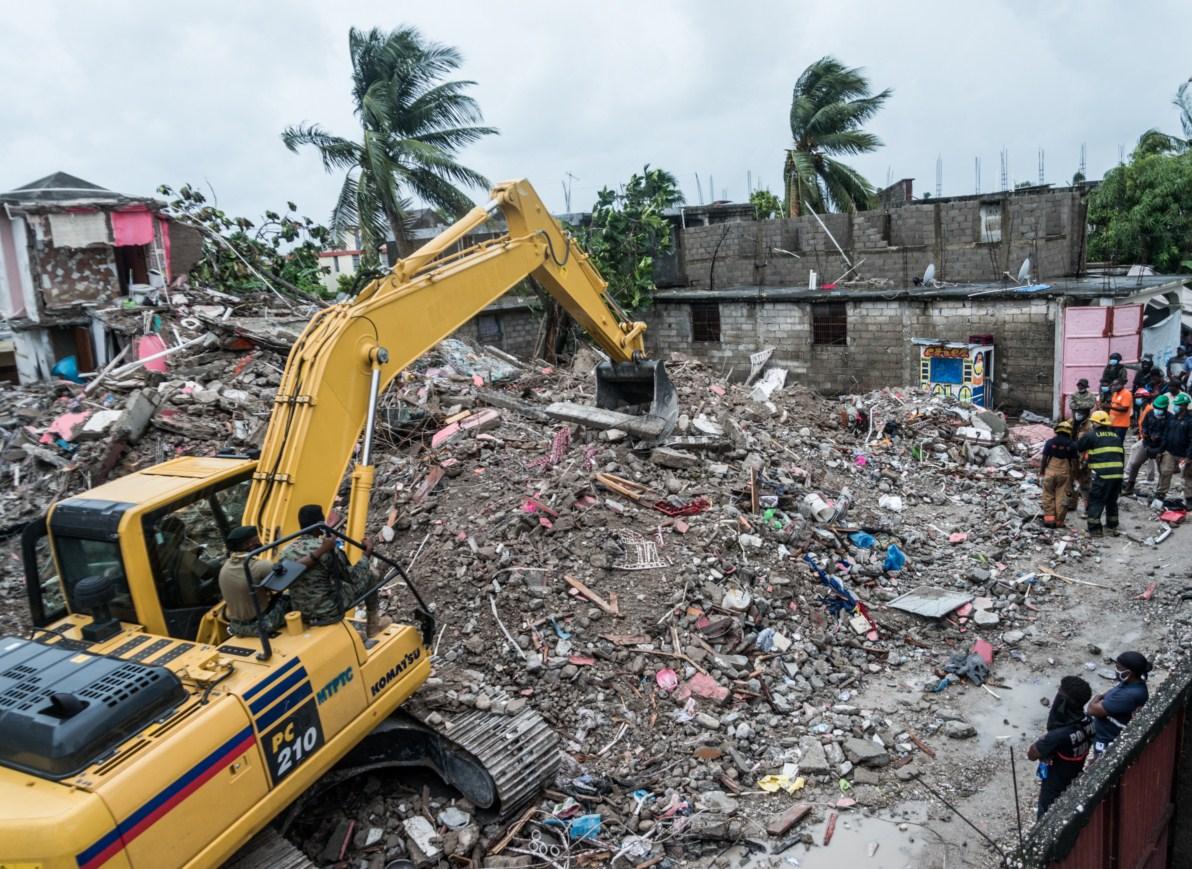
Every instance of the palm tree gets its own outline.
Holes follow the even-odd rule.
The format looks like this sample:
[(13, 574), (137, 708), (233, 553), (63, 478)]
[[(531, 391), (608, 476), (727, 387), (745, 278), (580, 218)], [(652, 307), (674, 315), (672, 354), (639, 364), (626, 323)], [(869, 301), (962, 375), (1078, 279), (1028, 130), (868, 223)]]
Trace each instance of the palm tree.
[(1189, 86), (1192, 80), (1188, 80), (1180, 85), (1171, 103), (1178, 108), (1183, 136), (1164, 133), (1154, 127), (1146, 131), (1141, 135), (1134, 153), (1139, 156), (1168, 153), (1182, 154), (1192, 149), (1192, 90)]
[(359, 226), (367, 250), (375, 251), (391, 233), (402, 257), (411, 251), (408, 229), (415, 196), (449, 215), (458, 216), (472, 207), (472, 201), (457, 185), (486, 188), (489, 182), (483, 175), (457, 162), (456, 153), (464, 146), (496, 132), (495, 128), (477, 125), (483, 120), (478, 103), (464, 92), (474, 81), (444, 79), (461, 65), (463, 59), (457, 49), (425, 40), (415, 27), (401, 27), (389, 33), (375, 28), (366, 32), (351, 28), (349, 39), (355, 112), (363, 128), (360, 142), (334, 136), (315, 123), (288, 127), (281, 136), (286, 147), (295, 152), (304, 144), (317, 148), (326, 171), (348, 170), (331, 217), (331, 229), (338, 234)]
[(861, 154), (875, 150), (882, 144), (878, 136), (861, 129), (861, 125), (873, 117), (893, 92), (889, 89), (873, 95), (868, 81), (858, 68), (849, 69), (834, 57), (825, 56), (806, 68), (795, 84), (790, 111), (790, 127), (794, 145), (787, 151), (784, 173), (788, 215), (797, 216), (805, 204), (817, 212), (830, 210), (850, 211), (871, 206), (874, 198), (874, 187), (855, 170), (836, 159), (841, 155)]

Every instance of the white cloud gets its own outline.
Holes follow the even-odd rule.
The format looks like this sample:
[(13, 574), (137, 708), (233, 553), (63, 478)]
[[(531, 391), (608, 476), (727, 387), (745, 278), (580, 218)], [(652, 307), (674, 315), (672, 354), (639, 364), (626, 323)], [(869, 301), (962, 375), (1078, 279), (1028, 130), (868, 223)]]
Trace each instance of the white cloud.
[(1047, 181), (1067, 181), (1076, 169), (1081, 142), (1088, 144), (1089, 175), (1098, 178), (1147, 127), (1177, 129), (1170, 96), (1189, 74), (1183, 37), (1192, 29), (1192, 6), (1170, 0), (1135, 8), (1106, 2), (1036, 4), (1023, 2), (879, 4), (661, 2), (615, 2), (589, 4), (464, 2), (410, 5), (377, 2), (261, 4), (222, 2), (186, 6), (117, 2), (100, 7), (60, 2), (9, 7), (0, 37), (0, 75), (7, 85), (0, 106), (0, 190), (60, 169), (129, 193), (150, 193), (159, 183), (209, 182), (230, 211), (252, 215), (291, 199), (318, 219), (327, 215), (341, 179), (326, 175), (314, 154), (289, 154), (279, 140), (283, 126), (313, 120), (344, 136), (355, 133), (348, 91), (347, 28), (413, 23), (430, 38), (459, 47), (487, 120), (503, 133), (469, 149), (463, 160), (494, 179), (529, 176), (553, 207), (561, 208), (563, 174), (575, 173), (573, 208), (589, 207), (599, 186), (617, 184), (646, 162), (673, 170), (691, 202), (697, 199), (695, 172), (734, 199), (744, 198), (747, 175), (779, 191), (791, 86), (804, 65), (826, 53), (866, 69), (876, 87), (893, 87), (896, 93), (872, 126), (887, 146), (854, 162), (872, 181), (915, 176), (918, 191), (934, 191), (936, 155), (944, 159), (944, 194), (973, 192), (975, 155), (983, 160), (983, 190), (996, 188), (1000, 148), (1009, 148), (1012, 180), (1037, 179), (1037, 148), (1045, 148)]

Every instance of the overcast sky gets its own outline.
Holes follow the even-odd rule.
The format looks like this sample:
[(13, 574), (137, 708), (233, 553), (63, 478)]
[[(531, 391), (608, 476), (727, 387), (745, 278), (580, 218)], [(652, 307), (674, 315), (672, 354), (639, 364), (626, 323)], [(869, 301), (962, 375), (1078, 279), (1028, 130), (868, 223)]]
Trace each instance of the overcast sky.
[(1182, 0), (1127, 4), (1116, 2), (721, 2), (342, 2), (205, 2), (201, 4), (10, 2), (0, 31), (0, 191), (61, 169), (123, 193), (149, 194), (160, 184), (211, 184), (223, 208), (253, 217), (292, 198), (304, 213), (325, 221), (342, 178), (325, 174), (314, 153), (291, 155), (278, 138), (286, 124), (312, 120), (343, 136), (358, 136), (349, 96), (348, 28), (414, 24), (429, 38), (459, 47), (465, 62), (459, 77), (477, 80), (473, 94), (500, 135), (470, 147), (460, 159), (495, 180), (526, 176), (557, 211), (564, 207), (563, 178), (573, 173), (572, 210), (587, 210), (601, 185), (617, 185), (646, 162), (674, 171), (690, 204), (712, 198), (744, 199), (748, 179), (779, 193), (792, 85), (804, 66), (826, 53), (865, 70), (876, 88), (893, 87), (894, 95), (870, 127), (886, 144), (854, 162), (879, 188), (890, 178), (914, 177), (916, 193), (935, 192), (937, 157), (942, 157), (944, 195), (975, 192), (974, 156), (982, 159), (984, 192), (1000, 187), (999, 152), (1008, 148), (1011, 180), (1038, 180), (1038, 148), (1044, 148), (1047, 182), (1070, 181), (1085, 142), (1089, 178), (1099, 178), (1148, 126), (1179, 131), (1171, 99), (1179, 83), (1192, 75), (1192, 3)]

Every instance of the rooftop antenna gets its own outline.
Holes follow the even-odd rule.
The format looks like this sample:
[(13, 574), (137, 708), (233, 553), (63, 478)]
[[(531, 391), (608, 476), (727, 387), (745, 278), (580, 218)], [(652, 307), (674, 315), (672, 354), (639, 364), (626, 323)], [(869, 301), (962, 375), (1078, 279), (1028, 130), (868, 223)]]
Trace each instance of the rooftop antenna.
[(975, 194), (981, 194), (981, 160), (979, 156), (975, 156)]
[(1087, 143), (1082, 143), (1080, 147), (1080, 151), (1079, 172), (1082, 178), (1087, 178), (1086, 169)]
[(714, 178), (710, 172), (709, 177), (709, 183), (708, 181), (709, 190), (710, 204), (716, 201), (715, 192)]
[(936, 171), (936, 189), (935, 194), (938, 199), (942, 194), (943, 166), (942, 155), (937, 156)]
[(694, 173), (697, 186), (697, 190), (699, 198), (700, 205), (704, 205), (704, 199), (703, 195), (702, 184), (698, 174), (698, 172)]
[(1009, 191), (1009, 171), (1008, 150), (1004, 146), (1000, 153), (1000, 175), (1001, 191)]
[(1119, 150), (1119, 165), (1124, 165), (1124, 158), (1125, 152), (1123, 144), (1119, 144), (1118, 148)]
[(571, 202), (572, 182), (575, 180), (580, 180), (569, 171), (566, 171), (563, 186), (565, 202), (565, 209), (568, 214), (572, 213), (571, 208)]

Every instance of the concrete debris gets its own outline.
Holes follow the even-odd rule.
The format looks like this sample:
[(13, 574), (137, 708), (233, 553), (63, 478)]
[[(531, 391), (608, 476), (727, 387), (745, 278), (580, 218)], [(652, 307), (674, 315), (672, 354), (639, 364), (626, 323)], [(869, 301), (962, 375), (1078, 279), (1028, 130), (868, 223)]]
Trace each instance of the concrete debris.
[[(826, 400), (771, 367), (750, 388), (686, 358), (666, 360), (686, 418), (681, 435), (706, 441), (638, 449), (660, 433), (653, 420), (592, 408), (589, 366), (519, 365), (461, 344), (437, 348), (409, 368), (384, 397), (377, 434), (371, 526), (385, 552), (429, 577), (439, 625), (432, 676), (407, 707), (428, 721), (480, 709), (510, 715), (532, 705), (561, 736), (567, 752), (558, 779), (499, 853), (489, 853), (508, 832), (444, 789), (417, 794), (397, 772), (346, 783), (294, 821), (292, 836), (308, 855), (355, 867), (405, 859), (419, 866), (575, 864), (581, 854), (622, 847), (636, 864), (703, 865), (731, 841), (781, 836), (843, 798), (872, 811), (914, 795), (913, 778), (944, 763), (919, 746), (972, 738), (977, 728), (944, 712), (960, 696), (988, 711), (996, 701), (983, 690), (938, 668), (951, 653), (972, 646), (974, 634), (1005, 641), (998, 657), (1031, 653), (1040, 612), (1061, 612), (1072, 587), (1040, 571), (1027, 583), (1016, 583), (1060, 537), (1019, 508), (1039, 497), (1028, 444), (1004, 439), (1005, 427), (944, 397), (904, 388)], [(284, 364), (285, 331), (195, 313), (220, 346), (197, 342), (170, 355), (165, 374), (138, 368), (83, 395), (79, 383), (0, 388), (5, 483), (0, 498), (11, 553), (19, 550), (19, 529), (42, 513), (48, 501), (169, 457), (259, 445)], [(0, 629), (26, 630), (19, 557), (3, 567)], [(41, 439), (57, 417), (87, 412), (77, 436)], [(933, 597), (932, 621), (901, 609), (911, 591)], [(1060, 560), (1071, 565), (1094, 554), (1082, 537), (1071, 536)], [(400, 622), (410, 610), (399, 587), (384, 606)], [(799, 793), (758, 789), (766, 776), (784, 776)], [(593, 816), (599, 836), (567, 836), (577, 821)], [(986, 433), (988, 444), (966, 439), (965, 427)], [(898, 701), (874, 699), (898, 685)]]

